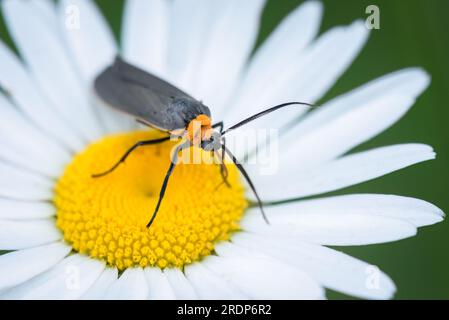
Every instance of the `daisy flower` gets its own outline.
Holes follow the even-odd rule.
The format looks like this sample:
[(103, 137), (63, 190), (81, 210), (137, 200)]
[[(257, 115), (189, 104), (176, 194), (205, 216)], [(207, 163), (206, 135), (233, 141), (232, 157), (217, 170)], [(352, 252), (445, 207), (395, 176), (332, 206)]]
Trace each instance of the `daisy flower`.
[[(436, 206), (421, 200), (393, 195), (357, 194), (299, 200), (360, 183), (435, 157), (432, 147), (420, 144), (399, 144), (348, 154), (353, 148), (388, 128), (403, 116), (429, 84), (429, 76), (418, 67), (393, 72), (327, 102), (315, 110), (293, 108), (254, 123), (260, 128), (284, 127), (280, 140), (279, 170), (274, 174), (263, 175), (253, 166), (247, 167), (263, 200), (273, 204), (266, 207), (270, 225), (264, 222), (258, 209), (251, 206), (253, 199), (234, 166), (228, 166), (231, 188), (215, 189), (221, 178), (216, 166), (183, 164), (176, 168), (157, 219), (150, 229), (145, 227), (168, 165), (169, 144), (139, 149), (117, 171), (99, 180), (90, 176), (108, 167), (138, 139), (159, 136), (158, 132), (138, 129), (133, 120), (100, 105), (92, 97), (92, 81), (119, 53), (128, 61), (171, 82), (211, 107), (213, 117), (229, 125), (268, 106), (288, 101), (317, 102), (351, 64), (367, 41), (369, 33), (362, 21), (334, 28), (318, 36), (323, 7), (318, 1), (307, 1), (287, 16), (263, 44), (252, 54), (264, 5), (264, 0), (137, 0), (125, 2), (121, 50), (117, 45), (104, 18), (90, 0), (34, 1), (1, 1), (4, 18), (20, 56), (0, 42), (0, 174), (0, 249), (8, 252), (0, 256), (0, 296), (4, 299), (248, 299), (323, 299), (327, 288), (357, 297), (378, 299), (391, 298), (396, 290), (392, 280), (376, 267), (328, 247), (363, 245), (394, 241), (416, 235), (417, 228), (443, 220), (443, 213)], [(299, 199), (285, 203), (279, 200)]]

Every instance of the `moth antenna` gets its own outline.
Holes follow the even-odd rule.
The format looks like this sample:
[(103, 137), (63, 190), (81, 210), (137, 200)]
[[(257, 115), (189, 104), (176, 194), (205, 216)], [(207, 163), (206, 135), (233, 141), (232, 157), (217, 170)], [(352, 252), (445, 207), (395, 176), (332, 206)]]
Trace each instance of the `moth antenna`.
[(312, 104), (301, 102), (287, 102), (289, 103), (284, 103), (270, 108), (260, 112), (252, 116), (245, 119), (225, 130), (222, 134), (223, 135), (242, 126), (251, 122), (261, 117), (288, 106), (295, 105), (300, 105), (312, 107), (316, 107), (318, 106)]

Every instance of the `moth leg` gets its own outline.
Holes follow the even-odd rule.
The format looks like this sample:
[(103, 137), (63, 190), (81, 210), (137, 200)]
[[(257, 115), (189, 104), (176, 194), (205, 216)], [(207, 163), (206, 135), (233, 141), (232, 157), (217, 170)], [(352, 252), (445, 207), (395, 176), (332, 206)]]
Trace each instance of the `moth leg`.
[(302, 102), (287, 102), (289, 103), (284, 103), (265, 110), (247, 118), (232, 126), (220, 133), (223, 135), (227, 134), (227, 133), (240, 127), (261, 117), (288, 106), (295, 105), (301, 105), (311, 107), (316, 107), (318, 106)]
[(172, 156), (170, 164), (162, 185), (161, 188), (158, 201), (156, 207), (150, 220), (147, 225), (147, 229), (151, 226), (155, 219), (165, 194), (169, 179), (176, 165), (178, 158), (178, 154), (182, 149), (186, 147), (186, 144), (181, 144), (176, 147)]
[(222, 139), (222, 145), (220, 159), (220, 173), (222, 177), (223, 181), (218, 185), (216, 189), (218, 189), (223, 184), (227, 184), (225, 185), (229, 188), (231, 188), (231, 186), (228, 180), (228, 170), (225, 163), (225, 158), (226, 152), (225, 154), (226, 145), (226, 141), (224, 137)]
[(232, 153), (223, 145), (222, 146), (223, 150), (230, 156), (233, 162), (237, 167), (244, 177), (246, 181), (247, 181), (257, 200), (258, 205), (261, 211), (263, 218), (268, 225), (269, 223), (268, 219), (264, 211), (262, 202), (257, 192), (255, 187), (248, 174), (244, 168), (238, 161)]
[(139, 147), (147, 145), (152, 145), (164, 142), (169, 140), (171, 138), (169, 137), (163, 137), (165, 138), (161, 138), (152, 140), (147, 140), (139, 141), (126, 151), (124, 155), (122, 156), (118, 162), (114, 164), (111, 168), (106, 171), (102, 173), (92, 175), (93, 178), (96, 178), (104, 176), (112, 172), (122, 163), (123, 163), (132, 152)]

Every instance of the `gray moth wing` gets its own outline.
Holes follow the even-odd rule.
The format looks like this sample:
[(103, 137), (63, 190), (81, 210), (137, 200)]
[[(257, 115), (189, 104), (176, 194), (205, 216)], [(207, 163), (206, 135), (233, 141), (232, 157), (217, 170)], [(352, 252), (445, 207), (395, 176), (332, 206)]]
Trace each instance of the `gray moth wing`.
[(94, 89), (97, 95), (108, 105), (119, 111), (124, 112), (141, 120), (158, 129), (165, 131), (171, 131), (183, 128), (199, 114), (205, 114), (210, 116), (209, 108), (174, 86), (163, 80), (122, 60), (120, 57), (116, 57), (115, 61), (96, 77), (94, 84)]

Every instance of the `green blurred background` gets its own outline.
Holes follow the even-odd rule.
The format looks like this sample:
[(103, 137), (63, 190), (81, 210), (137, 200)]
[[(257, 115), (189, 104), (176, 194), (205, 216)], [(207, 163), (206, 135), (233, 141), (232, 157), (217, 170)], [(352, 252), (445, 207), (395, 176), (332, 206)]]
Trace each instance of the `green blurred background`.
[[(419, 142), (432, 145), (437, 153), (437, 160), (424, 163), (354, 187), (348, 188), (333, 194), (356, 193), (379, 193), (405, 195), (425, 199), (442, 208), (445, 212), (449, 212), (449, 154), (448, 150), (449, 124), (445, 122), (449, 119), (449, 36), (449, 0), (323, 0), (325, 10), (321, 33), (334, 26), (349, 23), (356, 19), (366, 19), (365, 9), (369, 5), (377, 5), (380, 9), (380, 30), (373, 30), (367, 45), (352, 66), (328, 93), (323, 101), (350, 90), (368, 81), (391, 71), (410, 66), (421, 66), (432, 75), (432, 84), (406, 116), (393, 127), (357, 149), (362, 150), (379, 146), (407, 142)], [(449, 299), (449, 225), (445, 222), (421, 229), (416, 237), (397, 242), (379, 245), (337, 248), (356, 257), (377, 265), (393, 278), (398, 288), (396, 299)], [(303, 0), (268, 0), (263, 16), (261, 30), (258, 41), (259, 45), (286, 15), (300, 4)], [(97, 0), (118, 38), (124, 0)], [(0, 21), (0, 37), (10, 43), (3, 21)], [(347, 298), (346, 296), (333, 292), (329, 292), (329, 298)]]

